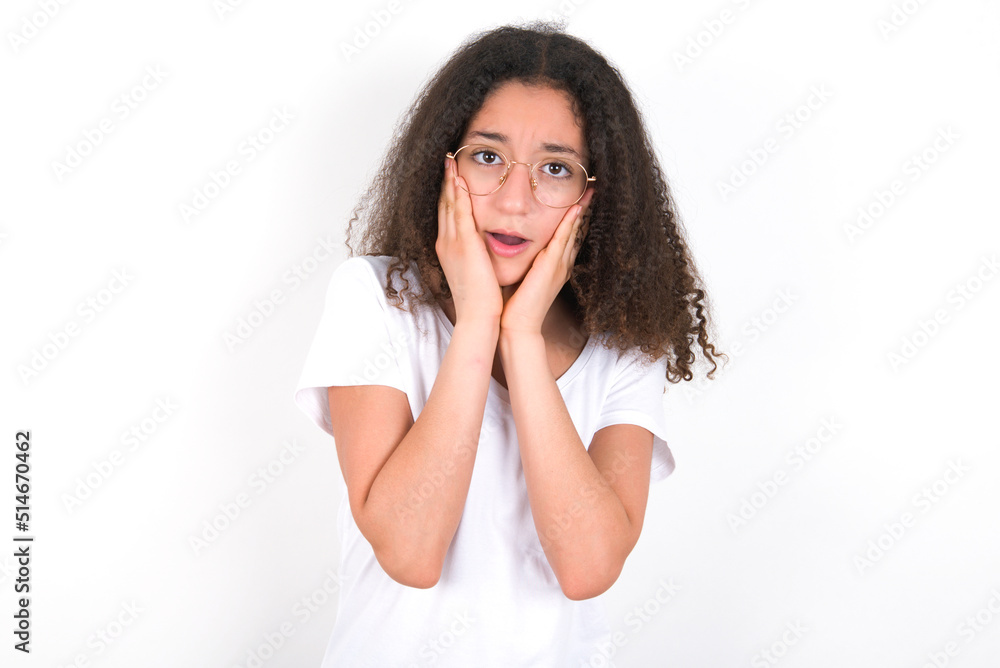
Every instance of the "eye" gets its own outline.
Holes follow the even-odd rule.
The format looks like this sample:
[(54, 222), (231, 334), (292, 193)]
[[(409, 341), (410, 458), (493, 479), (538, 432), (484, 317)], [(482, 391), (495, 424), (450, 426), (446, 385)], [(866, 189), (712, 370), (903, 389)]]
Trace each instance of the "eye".
[(477, 150), (472, 153), (472, 156), (480, 165), (491, 166), (506, 165), (499, 153), (494, 150), (487, 148), (483, 148)]
[(574, 174), (575, 170), (567, 163), (553, 159), (543, 161), (539, 168), (541, 172), (544, 176), (559, 178), (571, 178)]

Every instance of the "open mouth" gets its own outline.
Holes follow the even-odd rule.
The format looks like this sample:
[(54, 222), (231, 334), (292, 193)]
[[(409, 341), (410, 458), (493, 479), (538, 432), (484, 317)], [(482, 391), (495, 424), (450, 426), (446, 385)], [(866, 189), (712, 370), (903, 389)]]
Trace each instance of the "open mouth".
[(495, 233), (488, 233), (490, 235), (501, 243), (508, 246), (516, 246), (525, 243), (526, 240), (518, 237)]

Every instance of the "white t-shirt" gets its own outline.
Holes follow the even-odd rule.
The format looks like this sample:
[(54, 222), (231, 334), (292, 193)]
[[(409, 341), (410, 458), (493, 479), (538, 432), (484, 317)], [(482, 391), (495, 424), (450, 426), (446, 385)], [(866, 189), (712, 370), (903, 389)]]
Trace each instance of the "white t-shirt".
[[(543, 551), (531, 515), (508, 391), (491, 377), (479, 444), (464, 512), (443, 565), (437, 585), (424, 590), (399, 584), (382, 570), (371, 547), (355, 523), (344, 486), (338, 517), (342, 556), (338, 615), (322, 666), (326, 668), (438, 666), (443, 667), (553, 667), (605, 665), (598, 644), (609, 640), (610, 628), (601, 596), (577, 602), (565, 597)], [(440, 307), (419, 308), (416, 329), (413, 317), (389, 303), (383, 290), (389, 256), (355, 256), (344, 261), (331, 276), (323, 312), (293, 398), (310, 419), (332, 437), (326, 387), (333, 385), (385, 384), (405, 392), (414, 421), (418, 418), (430, 394), (454, 328)], [(675, 469), (667, 443), (663, 395), (666, 379), (666, 357), (653, 364), (603, 348), (592, 334), (578, 359), (556, 382), (583, 443), (588, 446), (599, 428), (624, 422), (641, 426), (655, 434), (650, 482), (664, 479)], [(421, 286), (414, 262), (406, 273), (411, 286)], [(397, 275), (393, 276), (398, 292), (404, 288)]]

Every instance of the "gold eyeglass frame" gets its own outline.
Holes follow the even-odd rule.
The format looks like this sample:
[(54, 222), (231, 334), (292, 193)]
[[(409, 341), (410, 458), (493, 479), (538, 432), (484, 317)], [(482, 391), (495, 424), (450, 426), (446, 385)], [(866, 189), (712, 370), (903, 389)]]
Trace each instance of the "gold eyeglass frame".
[[(551, 208), (558, 208), (563, 209), (568, 208), (580, 201), (586, 192), (589, 184), (596, 181), (596, 176), (591, 176), (583, 165), (574, 160), (559, 158), (560, 160), (578, 165), (583, 172), (586, 178), (581, 194), (574, 202), (563, 206), (554, 206), (541, 201), (536, 194), (537, 182), (534, 177), (534, 166), (540, 162), (532, 163), (509, 161), (505, 154), (490, 145), (478, 144), (466, 144), (455, 151), (446, 153), (447, 157), (457, 161), (456, 157), (460, 151), (471, 146), (482, 146), (489, 149), (501, 157), (505, 163), (506, 169), (504, 173), (500, 178), (500, 183), (493, 191), (483, 194), (475, 194), (463, 187), (461, 188), (473, 196), (483, 196), (490, 195), (498, 191), (504, 184), (514, 165), (523, 164), (528, 167), (532, 194), (535, 200), (542, 204)], [(555, 156), (545, 156), (545, 160)]]

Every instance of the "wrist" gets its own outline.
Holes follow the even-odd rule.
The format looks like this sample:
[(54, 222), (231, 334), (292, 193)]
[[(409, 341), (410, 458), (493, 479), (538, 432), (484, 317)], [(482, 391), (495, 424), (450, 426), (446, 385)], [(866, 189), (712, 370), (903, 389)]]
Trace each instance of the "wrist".
[(453, 328), (455, 332), (468, 330), (476, 333), (479, 337), (490, 338), (495, 342), (497, 341), (501, 330), (499, 316), (495, 317), (489, 316), (476, 316), (463, 319), (458, 319)]
[(501, 357), (505, 354), (506, 350), (516, 347), (522, 347), (526, 345), (540, 344), (544, 347), (545, 341), (543, 336), (539, 330), (512, 329), (500, 325), (498, 341)]

